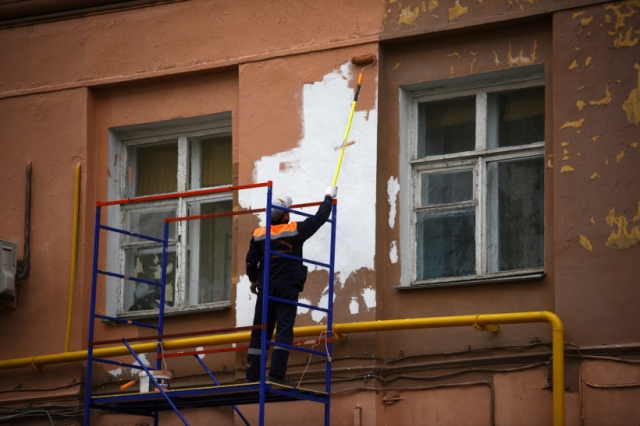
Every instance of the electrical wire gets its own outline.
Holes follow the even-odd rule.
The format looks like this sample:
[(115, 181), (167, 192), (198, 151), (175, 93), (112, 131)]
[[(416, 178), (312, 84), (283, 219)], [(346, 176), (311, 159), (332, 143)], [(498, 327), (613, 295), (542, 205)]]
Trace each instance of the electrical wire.
[(52, 426), (56, 426), (51, 416), (48, 411), (44, 410), (31, 410), (24, 412), (4, 417), (0, 417), (0, 422), (8, 420), (15, 418), (22, 417), (29, 415), (33, 413), (40, 413), (45, 412)]

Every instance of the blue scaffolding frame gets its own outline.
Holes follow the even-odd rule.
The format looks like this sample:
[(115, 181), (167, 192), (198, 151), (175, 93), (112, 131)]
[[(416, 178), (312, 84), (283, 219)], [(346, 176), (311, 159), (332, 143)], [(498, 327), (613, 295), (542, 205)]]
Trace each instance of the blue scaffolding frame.
[[(239, 409), (238, 405), (259, 403), (259, 425), (263, 426), (265, 421), (265, 407), (266, 403), (300, 400), (306, 400), (325, 404), (325, 426), (330, 425), (330, 402), (334, 277), (337, 201), (333, 201), (331, 217), (326, 221), (331, 227), (329, 264), (271, 251), (271, 234), (267, 231), (265, 239), (264, 279), (263, 286), (264, 291), (261, 329), (261, 377), (259, 382), (228, 385), (221, 385), (198, 356), (193, 355), (215, 385), (188, 389), (164, 389), (137, 355), (127, 339), (120, 340), (139, 364), (135, 365), (94, 357), (94, 346), (114, 341), (94, 341), (95, 320), (104, 320), (154, 329), (158, 334), (151, 338), (157, 342), (155, 370), (160, 370), (163, 357), (162, 341), (170, 335), (163, 335), (165, 294), (169, 233), (169, 224), (176, 221), (266, 211), (266, 223), (270, 225), (272, 208), (307, 217), (314, 216), (293, 208), (321, 204), (315, 203), (296, 205), (288, 208), (272, 205), (272, 181), (264, 183), (250, 185), (209, 189), (164, 195), (97, 203), (94, 236), (94, 250), (88, 338), (87, 373), (86, 377), (84, 425), (89, 426), (91, 408), (119, 413), (154, 417), (154, 426), (158, 426), (160, 411), (173, 410), (185, 425), (190, 425), (179, 410), (203, 407), (232, 406), (245, 424), (250, 425)], [(143, 235), (101, 224), (101, 207), (123, 204), (254, 188), (267, 187), (267, 198), (266, 209), (165, 219), (163, 239)], [(162, 270), (160, 283), (99, 269), (100, 230), (117, 233), (155, 242), (162, 245)], [(328, 290), (328, 303), (326, 308), (280, 299), (269, 295), (269, 269), (271, 255), (290, 258), (329, 269)], [(96, 295), (99, 274), (121, 279), (125, 282), (144, 283), (160, 288), (160, 302), (157, 325), (108, 316), (96, 313)], [(267, 313), (269, 300), (292, 304), (314, 310), (318, 310), (327, 314), (326, 352), (278, 343), (267, 339)], [(325, 357), (325, 392), (306, 389), (292, 388), (269, 382), (266, 378), (266, 359), (269, 345)], [(149, 379), (160, 392), (142, 393), (126, 393), (92, 396), (92, 372), (94, 361), (145, 371)]]

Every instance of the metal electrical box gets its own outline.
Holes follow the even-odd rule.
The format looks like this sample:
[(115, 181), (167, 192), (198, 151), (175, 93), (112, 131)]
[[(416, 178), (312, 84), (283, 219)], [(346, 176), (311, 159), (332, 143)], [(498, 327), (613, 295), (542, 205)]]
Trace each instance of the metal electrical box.
[(7, 297), (11, 298), (15, 296), (15, 279), (17, 264), (17, 243), (3, 240), (0, 240), (0, 254), (1, 258), (0, 267), (0, 297)]

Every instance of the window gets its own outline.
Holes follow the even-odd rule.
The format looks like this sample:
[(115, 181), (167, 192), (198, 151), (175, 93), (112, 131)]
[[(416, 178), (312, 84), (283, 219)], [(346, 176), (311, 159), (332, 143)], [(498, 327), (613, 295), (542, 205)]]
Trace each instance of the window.
[[(120, 172), (119, 198), (130, 198), (186, 191), (232, 184), (232, 144), (230, 119), (226, 116), (198, 125), (162, 125), (119, 132), (121, 166)], [(230, 305), (232, 217), (223, 217), (174, 222), (169, 225), (169, 249), (166, 268), (167, 280), (165, 309), (168, 314), (187, 311), (222, 308)], [(127, 204), (120, 207), (119, 220), (121, 227), (131, 232), (162, 239), (165, 218), (232, 211), (232, 192), (222, 193)], [(117, 244), (120, 254), (119, 268), (124, 275), (159, 282), (162, 274), (162, 251), (159, 243), (123, 234)], [(152, 315), (159, 308), (160, 288), (151, 284), (128, 281), (118, 283), (117, 314), (124, 316)]]
[(494, 82), (463, 86), (456, 89), (434, 89), (411, 93), (408, 113), (413, 124), (409, 131), (405, 177), (411, 182), (407, 200), (411, 216), (404, 236), (409, 242), (412, 270), (402, 276), (413, 285), (448, 285), (514, 277), (541, 276), (544, 264), (544, 164), (545, 90), (541, 78), (531, 78), (508, 84)]

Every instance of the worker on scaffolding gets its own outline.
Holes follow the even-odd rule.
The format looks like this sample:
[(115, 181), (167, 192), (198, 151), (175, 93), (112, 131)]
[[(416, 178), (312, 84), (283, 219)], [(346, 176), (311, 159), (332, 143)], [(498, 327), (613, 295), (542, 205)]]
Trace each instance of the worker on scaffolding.
[[(328, 186), (324, 200), (315, 215), (307, 218), (303, 221), (289, 223), (290, 217), (289, 212), (271, 208), (271, 251), (288, 254), (299, 258), (303, 258), (303, 244), (328, 220), (333, 200), (337, 194), (337, 186)], [(307, 267), (300, 261), (276, 255), (271, 255), (269, 277), (269, 295), (278, 298), (298, 302), (299, 293), (303, 290), (307, 275)], [(253, 324), (257, 326), (262, 324), (264, 261), (266, 227), (261, 227), (254, 231), (246, 258), (246, 271), (251, 283), (251, 292), (257, 295)], [(293, 341), (293, 329), (297, 312), (297, 305), (268, 300), (267, 339), (271, 340), (276, 324), (277, 328), (275, 342), (291, 345)], [(246, 376), (247, 382), (255, 382), (260, 380), (261, 339), (261, 328), (253, 328), (251, 335), (250, 346), (248, 350)], [(289, 350), (283, 347), (274, 346), (269, 372), (269, 381), (290, 386), (295, 386), (285, 379)], [(292, 203), (291, 197), (275, 198), (274, 205), (288, 209)]]

